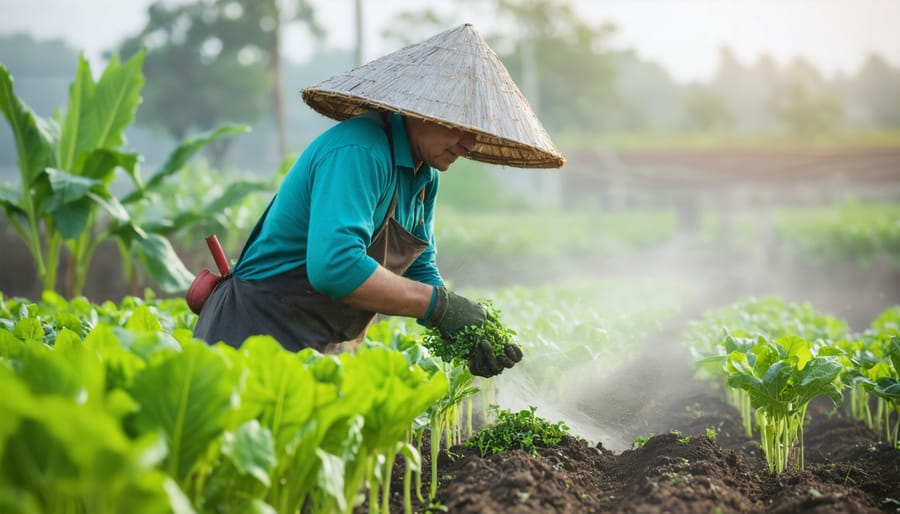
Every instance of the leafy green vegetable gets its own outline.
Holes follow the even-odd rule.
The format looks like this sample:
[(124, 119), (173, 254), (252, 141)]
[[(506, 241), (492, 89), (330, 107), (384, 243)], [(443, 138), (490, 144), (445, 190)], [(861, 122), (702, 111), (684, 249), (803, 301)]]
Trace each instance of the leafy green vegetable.
[(435, 356), (446, 362), (458, 365), (466, 362), (476, 345), (485, 340), (489, 342), (495, 354), (502, 355), (506, 344), (513, 344), (516, 332), (506, 327), (500, 320), (500, 311), (493, 307), (491, 301), (479, 301), (479, 304), (486, 310), (486, 322), (481, 326), (471, 325), (466, 327), (451, 341), (445, 341), (436, 328), (429, 328), (423, 340), (424, 346)]
[(508, 410), (500, 410), (495, 424), (481, 430), (475, 434), (464, 444), (468, 447), (478, 448), (482, 456), (504, 452), (513, 448), (519, 448), (537, 456), (537, 447), (547, 448), (557, 446), (564, 436), (568, 434), (569, 427), (562, 421), (553, 424), (542, 418), (535, 416), (536, 407), (531, 406), (527, 409), (514, 413)]

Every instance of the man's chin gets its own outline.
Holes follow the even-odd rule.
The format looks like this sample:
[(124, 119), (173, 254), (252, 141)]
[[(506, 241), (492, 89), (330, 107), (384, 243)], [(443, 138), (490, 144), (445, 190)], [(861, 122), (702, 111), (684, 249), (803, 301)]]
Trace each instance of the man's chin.
[(446, 162), (440, 162), (432, 164), (430, 166), (442, 172), (447, 171), (450, 167), (455, 161), (455, 158), (454, 161)]

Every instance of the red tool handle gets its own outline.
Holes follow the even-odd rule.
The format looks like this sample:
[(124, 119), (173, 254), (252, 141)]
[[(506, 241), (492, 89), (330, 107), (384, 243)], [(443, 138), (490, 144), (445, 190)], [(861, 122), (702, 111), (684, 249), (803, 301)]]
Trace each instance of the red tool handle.
[(230, 272), (230, 267), (223, 250), (216, 236), (214, 234), (205, 238), (209, 249), (213, 257), (219, 271), (222, 276), (228, 275)]

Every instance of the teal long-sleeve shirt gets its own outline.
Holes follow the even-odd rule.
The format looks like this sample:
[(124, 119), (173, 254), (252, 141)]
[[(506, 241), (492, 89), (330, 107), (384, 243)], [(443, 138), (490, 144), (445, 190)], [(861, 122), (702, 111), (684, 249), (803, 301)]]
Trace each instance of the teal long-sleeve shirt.
[(310, 283), (319, 292), (338, 301), (357, 288), (376, 270), (377, 262), (365, 253), (374, 234), (383, 223), (396, 187), (398, 198), (395, 216), (405, 229), (430, 244), (404, 275), (408, 278), (433, 285), (444, 285), (436, 264), (436, 250), (433, 232), (433, 216), (438, 187), (438, 171), (426, 165), (414, 172), (410, 148), (402, 116), (390, 114), (395, 162), (392, 167), (387, 137), (377, 114), (370, 112), (338, 124), (323, 133), (311, 143), (289, 170), (262, 224), (258, 237), (250, 243), (234, 270), (235, 275), (246, 280), (267, 278), (306, 265)]

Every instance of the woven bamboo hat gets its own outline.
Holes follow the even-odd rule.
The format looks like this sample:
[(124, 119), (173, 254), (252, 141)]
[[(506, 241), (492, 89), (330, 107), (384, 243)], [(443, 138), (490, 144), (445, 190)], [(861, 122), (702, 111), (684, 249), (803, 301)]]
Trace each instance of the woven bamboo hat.
[(565, 161), (496, 54), (470, 24), (464, 24), (302, 90), (302, 98), (313, 110), (341, 122), (370, 109), (382, 109), (420, 118), (472, 133), (476, 136), (476, 147), (467, 157), (484, 162), (526, 168), (560, 168)]

